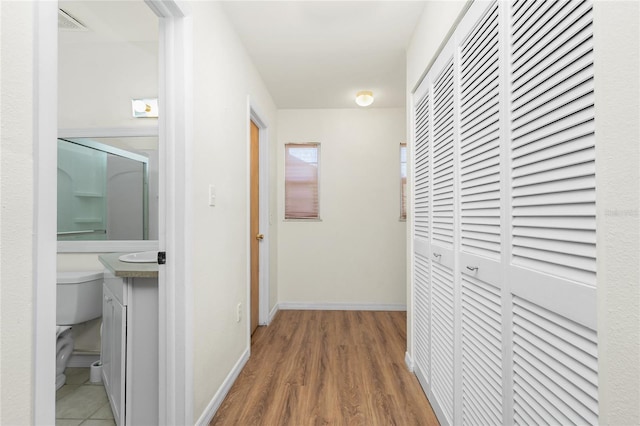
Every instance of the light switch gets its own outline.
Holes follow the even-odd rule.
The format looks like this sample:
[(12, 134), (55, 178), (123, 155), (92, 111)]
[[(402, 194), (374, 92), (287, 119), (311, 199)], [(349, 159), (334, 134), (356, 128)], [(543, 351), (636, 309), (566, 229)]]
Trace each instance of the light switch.
[(216, 194), (215, 185), (210, 184), (209, 187), (209, 206), (215, 206), (216, 200)]

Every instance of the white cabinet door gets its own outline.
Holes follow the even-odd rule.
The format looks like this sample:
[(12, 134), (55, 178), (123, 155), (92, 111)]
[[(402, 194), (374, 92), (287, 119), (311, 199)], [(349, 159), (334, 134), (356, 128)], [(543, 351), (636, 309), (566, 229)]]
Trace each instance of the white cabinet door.
[(125, 374), (126, 348), (126, 309), (107, 287), (106, 284), (103, 288), (103, 323), (102, 346), (103, 378), (104, 386), (110, 401), (115, 420), (118, 425), (124, 425)]

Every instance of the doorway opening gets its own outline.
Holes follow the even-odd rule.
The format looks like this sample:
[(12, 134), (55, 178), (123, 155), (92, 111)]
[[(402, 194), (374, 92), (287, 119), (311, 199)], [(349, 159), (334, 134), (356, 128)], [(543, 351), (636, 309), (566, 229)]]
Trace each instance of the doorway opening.
[[(165, 172), (159, 161), (158, 118), (140, 119), (132, 115), (131, 100), (139, 98), (157, 98), (159, 91), (159, 18), (143, 0), (124, 2), (85, 2), (58, 0), (59, 14), (81, 24), (85, 31), (59, 23), (58, 32), (58, 114), (57, 205), (58, 275), (92, 270), (101, 277), (93, 281), (78, 280), (76, 293), (58, 283), (56, 365), (56, 423), (79, 419), (93, 421), (123, 418), (119, 394), (125, 382), (124, 373), (117, 375), (122, 383), (109, 379), (108, 371), (115, 371), (126, 354), (125, 350), (112, 357), (106, 356), (106, 349), (116, 343), (108, 332), (108, 314), (115, 304), (103, 305), (103, 266), (98, 256), (111, 252), (132, 252), (157, 249), (159, 208), (165, 201), (158, 188), (159, 176)], [(86, 293), (91, 290), (81, 306), (92, 314), (74, 316), (82, 309), (66, 303), (64, 299)]]
[[(191, 234), (190, 221), (185, 219), (191, 215), (190, 182), (186, 163), (191, 156), (192, 142), (191, 102), (192, 94), (192, 25), (188, 6), (175, 0), (159, 2), (150, 0), (141, 3), (152, 10), (159, 22), (159, 56), (160, 72), (158, 95), (163, 101), (160, 112), (159, 129), (160, 162), (165, 169), (165, 176), (160, 178), (160, 191), (165, 197), (158, 222), (158, 248), (169, 253), (171, 261), (160, 275), (159, 329), (160, 424), (193, 424), (193, 390), (191, 319), (189, 306), (191, 294), (188, 259)], [(34, 365), (34, 389), (33, 422), (37, 424), (53, 424), (55, 416), (55, 387), (50, 385), (55, 369), (56, 277), (56, 151), (58, 104), (57, 100), (58, 2), (39, 2), (34, 6), (36, 17), (34, 74), (37, 82), (34, 99), (37, 110), (35, 126), (36, 134), (34, 145), (36, 207), (34, 225), (34, 308), (35, 312)], [(93, 99), (89, 99), (84, 104), (93, 106)], [(175, 282), (186, 283), (177, 288)]]

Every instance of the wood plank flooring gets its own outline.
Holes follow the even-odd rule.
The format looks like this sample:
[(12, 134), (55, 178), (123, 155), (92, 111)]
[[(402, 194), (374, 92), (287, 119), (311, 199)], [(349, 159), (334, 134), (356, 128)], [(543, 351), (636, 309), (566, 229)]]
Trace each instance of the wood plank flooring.
[(415, 376), (407, 370), (404, 360), (406, 345), (406, 312), (339, 311), (280, 311), (270, 326), (258, 328), (253, 337), (251, 357), (209, 425), (265, 425), (269, 426), (290, 425), (439, 425), (437, 420)]

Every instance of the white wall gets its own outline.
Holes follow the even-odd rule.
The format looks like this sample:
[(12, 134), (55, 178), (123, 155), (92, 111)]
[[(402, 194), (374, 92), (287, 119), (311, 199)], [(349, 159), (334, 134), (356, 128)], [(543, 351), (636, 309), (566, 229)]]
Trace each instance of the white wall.
[(34, 164), (33, 160), (34, 138), (33, 124), (35, 120), (33, 99), (34, 23), (34, 5), (30, 2), (4, 2), (0, 2), (0, 32), (1, 48), (0, 73), (1, 89), (0, 122), (1, 126), (0, 169), (0, 336), (0, 424), (22, 425), (32, 423), (34, 370), (33, 366), (34, 312), (33, 291), (34, 273), (33, 241), (34, 197)]
[[(400, 221), (400, 181), (399, 144), (405, 141), (405, 109), (357, 109), (324, 110), (279, 110), (278, 115), (278, 170), (279, 242), (278, 291), (280, 303), (325, 303), (399, 305), (406, 305), (405, 270), (405, 223)], [(322, 222), (284, 221), (284, 144), (291, 142), (320, 142), (320, 214)]]
[[(132, 117), (131, 98), (158, 98), (158, 42), (61, 42), (59, 48), (59, 128), (144, 127), (158, 124), (156, 118), (141, 119)], [(82, 32), (73, 36), (82, 36)]]
[(598, 327), (600, 423), (604, 425), (623, 425), (640, 424), (640, 224), (640, 125), (640, 75), (639, 71), (640, 37), (640, 6), (638, 2), (596, 1), (594, 5), (594, 23), (596, 135), (597, 244)]
[[(250, 347), (247, 318), (249, 273), (248, 190), (249, 129), (247, 96), (254, 100), (258, 109), (269, 126), (271, 176), (275, 175), (276, 110), (271, 98), (240, 41), (230, 24), (218, 2), (196, 2), (191, 3), (194, 33), (194, 148), (193, 169), (194, 247), (193, 293), (194, 389), (194, 419), (199, 419), (218, 391), (235, 364)], [(272, 275), (276, 273), (275, 233), (276, 223), (270, 229), (271, 269)], [(208, 184), (216, 185), (217, 199), (215, 208), (208, 206)], [(240, 323), (236, 323), (236, 305), (242, 302), (244, 315)], [(277, 215), (275, 200), (272, 196), (271, 207), (273, 214)]]
[[(597, 190), (598, 216), (597, 220), (598, 302), (599, 387), (600, 424), (621, 425), (640, 424), (640, 336), (639, 243), (639, 227), (640, 205), (638, 136), (639, 99), (638, 76), (639, 6), (638, 2), (610, 1), (595, 1), (594, 29), (596, 78), (596, 108)], [(445, 37), (455, 23), (457, 16), (464, 7), (464, 2), (428, 2), (407, 52), (407, 90), (409, 95)], [(408, 349), (411, 353), (412, 323), (408, 323)]]

